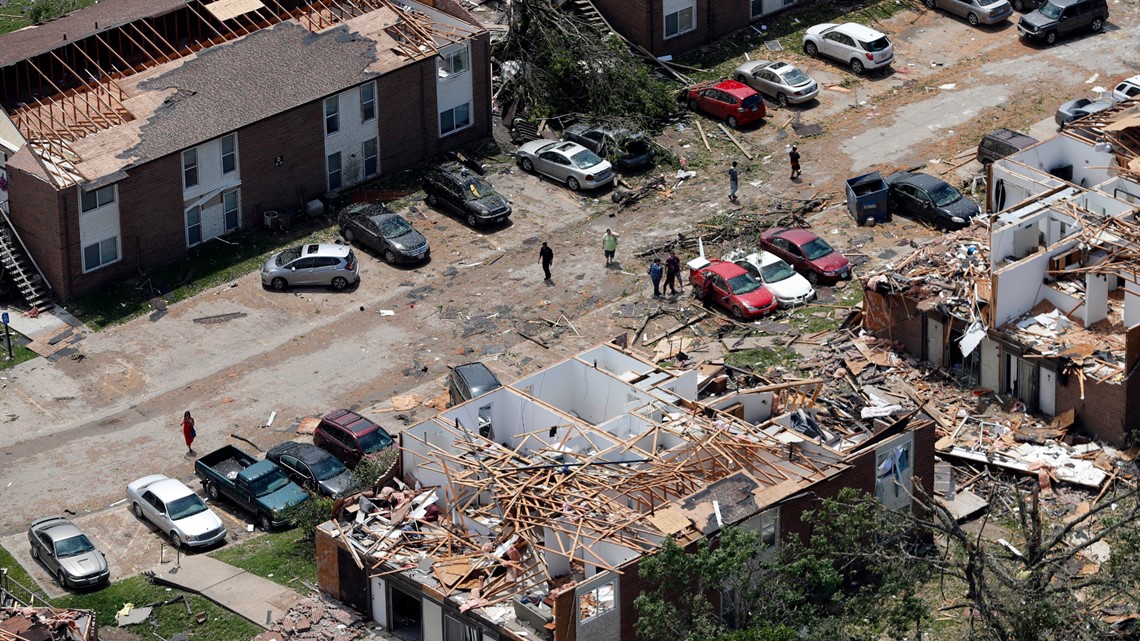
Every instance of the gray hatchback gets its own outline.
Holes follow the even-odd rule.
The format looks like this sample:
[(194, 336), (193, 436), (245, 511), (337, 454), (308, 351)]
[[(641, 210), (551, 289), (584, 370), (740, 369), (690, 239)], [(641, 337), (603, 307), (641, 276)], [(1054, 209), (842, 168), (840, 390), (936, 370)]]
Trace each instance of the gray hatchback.
[(359, 281), (359, 266), (355, 255), (351, 248), (345, 245), (313, 243), (290, 248), (271, 256), (264, 264), (261, 274), (262, 285), (280, 291), (292, 286), (311, 286), (318, 285), (329, 286), (337, 290), (341, 290)]

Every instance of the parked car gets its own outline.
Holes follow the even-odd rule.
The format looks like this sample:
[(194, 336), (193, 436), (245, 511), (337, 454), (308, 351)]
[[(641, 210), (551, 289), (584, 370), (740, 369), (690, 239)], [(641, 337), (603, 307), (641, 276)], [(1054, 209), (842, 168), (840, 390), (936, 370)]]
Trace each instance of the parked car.
[(574, 141), (551, 141), (540, 139), (524, 143), (516, 152), (517, 161), (524, 171), (539, 173), (564, 183), (573, 191), (600, 188), (613, 182), (615, 174), (610, 163)]
[(1055, 121), (1059, 128), (1063, 128), (1078, 119), (1104, 110), (1110, 108), (1112, 104), (1106, 101), (1096, 101), (1086, 98), (1081, 98), (1068, 101), (1060, 105), (1055, 115)]
[(321, 420), (314, 433), (314, 444), (329, 452), (349, 468), (353, 468), (364, 457), (375, 457), (385, 451), (395, 447), (393, 438), (384, 428), (355, 412), (345, 409), (339, 409), (327, 413)]
[(135, 516), (149, 521), (170, 538), (172, 545), (177, 548), (186, 547), (206, 547), (224, 540), (228, 532), (219, 517), (205, 504), (203, 500), (181, 481), (157, 473), (131, 482), (127, 487), (126, 498)]
[(31, 548), (31, 555), (42, 563), (54, 577), (62, 588), (82, 588), (108, 583), (110, 574), (106, 558), (80, 529), (64, 516), (52, 516), (35, 520), (30, 526), (27, 534)]
[(903, 171), (896, 173), (886, 178), (889, 188), (889, 208), (891, 212), (897, 212), (928, 223), (934, 227), (944, 231), (963, 228), (970, 224), (970, 220), (981, 212), (977, 203), (971, 199), (962, 195), (955, 187), (936, 177), (924, 173)]
[(778, 304), (772, 293), (747, 271), (734, 263), (720, 260), (713, 260), (707, 265), (690, 271), (689, 281), (693, 288), (693, 294), (707, 304), (713, 303), (730, 312), (737, 321), (752, 320), (773, 312), (777, 309)]
[(814, 286), (824, 282), (833, 282), (851, 277), (849, 260), (823, 239), (806, 229), (794, 228), (774, 227), (762, 233), (759, 241), (762, 249), (772, 253), (791, 264), (796, 271), (806, 277)]
[(1011, 0), (1014, 9), (1019, 12), (1024, 12), (1036, 9), (1044, 4), (1045, 0)]
[(264, 286), (280, 291), (292, 286), (304, 285), (309, 286), (319, 285), (330, 286), (334, 289), (341, 290), (359, 281), (359, 266), (352, 248), (342, 245), (320, 243), (303, 245), (287, 249), (272, 256), (263, 265), (261, 279)]
[(564, 138), (580, 144), (601, 157), (613, 159), (619, 170), (626, 172), (638, 171), (652, 166), (655, 158), (654, 148), (644, 133), (601, 126), (592, 126), (579, 123), (568, 126), (563, 133)]
[(800, 104), (814, 99), (819, 94), (819, 86), (817, 82), (797, 67), (783, 61), (770, 61), (759, 60), (745, 62), (737, 67), (734, 74), (736, 80), (775, 100), (779, 106), (785, 107), (789, 104)]
[(1018, 26), (1019, 34), (1023, 37), (1040, 40), (1051, 46), (1059, 37), (1083, 31), (1095, 33), (1100, 32), (1109, 16), (1107, 0), (1049, 0), (1037, 9), (1021, 17)]
[(932, 9), (941, 8), (959, 16), (966, 18), (969, 23), (974, 26), (981, 24), (996, 24), (1006, 19), (1013, 13), (1013, 9), (1008, 0), (923, 0), (927, 7)]
[(383, 204), (367, 203), (354, 203), (343, 209), (338, 216), (341, 233), (348, 243), (356, 242), (382, 256), (385, 262), (392, 264), (413, 263), (430, 259), (430, 247), (427, 238), (413, 227), (404, 217), (390, 211)]
[(207, 496), (215, 502), (225, 498), (253, 515), (259, 528), (266, 531), (288, 524), (286, 510), (305, 501), (309, 498), (302, 488), (288, 479), (282, 469), (270, 460), (259, 461), (251, 455), (232, 445), (227, 445), (197, 459), (194, 466), (196, 476), (201, 480)]
[(842, 24), (826, 23), (813, 26), (807, 29), (803, 38), (803, 49), (805, 54), (811, 57), (821, 55), (850, 66), (853, 73), (860, 75), (869, 70), (889, 67), (894, 58), (893, 45), (885, 34), (866, 26), (851, 22)]
[(293, 482), (309, 491), (324, 496), (335, 496), (351, 492), (356, 487), (351, 472), (334, 456), (313, 444), (287, 441), (270, 448), (266, 453), (265, 459), (278, 465)]
[(724, 255), (722, 260), (731, 261), (743, 268), (764, 285), (774, 296), (780, 308), (786, 308), (802, 305), (816, 298), (817, 294), (810, 282), (785, 261), (772, 253), (764, 251), (746, 254), (742, 250)]
[(495, 375), (487, 366), (480, 362), (473, 362), (455, 366), (448, 374), (447, 383), (450, 405), (455, 405), (482, 395), (499, 388), (501, 384)]
[(995, 161), (1020, 151), (1038, 142), (1035, 138), (1006, 128), (1000, 128), (984, 135), (977, 148), (976, 159), (985, 166)]
[(692, 110), (702, 112), (715, 119), (724, 121), (730, 127), (735, 128), (757, 122), (766, 116), (766, 108), (762, 98), (756, 90), (735, 80), (727, 80), (710, 86), (705, 85), (691, 88), (687, 94), (688, 104)]
[(1138, 74), (1123, 80), (1113, 88), (1112, 98), (1114, 102), (1121, 102), (1140, 97), (1140, 74)]
[(500, 223), (508, 219), (512, 213), (511, 203), (503, 196), (486, 180), (458, 162), (447, 162), (429, 168), (422, 179), (428, 205), (434, 208), (445, 208), (462, 217), (470, 227), (489, 224)]

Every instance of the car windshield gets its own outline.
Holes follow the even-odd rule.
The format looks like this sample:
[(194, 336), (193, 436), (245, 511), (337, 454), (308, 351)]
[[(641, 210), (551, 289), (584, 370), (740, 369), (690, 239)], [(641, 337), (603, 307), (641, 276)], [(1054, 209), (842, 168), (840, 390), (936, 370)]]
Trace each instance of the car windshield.
[(815, 260), (823, 257), (833, 252), (833, 248), (824, 240), (818, 237), (800, 247), (808, 260)]
[(275, 469), (270, 472), (256, 479), (250, 484), (250, 488), (254, 495), (258, 497), (264, 496), (272, 493), (286, 486), (289, 482), (280, 469)]
[(746, 97), (742, 100), (742, 108), (750, 108), (757, 107), (763, 102), (759, 94), (753, 94)]
[(781, 281), (793, 276), (795, 272), (793, 268), (782, 260), (765, 265), (761, 269), (761, 275), (764, 282), (769, 283), (773, 283)]
[(575, 165), (581, 169), (588, 169), (593, 167), (602, 162), (602, 159), (593, 152), (585, 149), (577, 153), (573, 154), (570, 158)]
[(467, 200), (476, 200), (491, 195), (494, 191), (490, 184), (483, 180), (478, 178), (468, 178), (464, 184), (464, 195)]
[(278, 266), (282, 266), (292, 262), (301, 256), (301, 247), (299, 246), (293, 248), (287, 249), (279, 253), (275, 262)]
[(869, 42), (860, 41), (861, 47), (866, 51), (873, 52), (877, 52), (885, 50), (890, 46), (889, 40), (884, 36)]
[(310, 468), (318, 480), (325, 480), (336, 476), (344, 472), (346, 468), (336, 459), (331, 457), (324, 457), (317, 461), (310, 464)]
[(56, 550), (56, 556), (60, 558), (72, 556), (88, 552), (94, 550), (94, 546), (85, 535), (80, 534), (75, 536), (56, 542), (55, 546)]
[(929, 196), (936, 206), (946, 206), (954, 203), (962, 198), (961, 194), (953, 187), (948, 184), (943, 184), (929, 191)]
[(979, 6), (987, 6), (1000, 3), (1005, 0), (979, 0)]
[(365, 452), (371, 454), (383, 449), (391, 445), (393, 441), (386, 431), (382, 429), (376, 429), (374, 431), (358, 435), (358, 439), (361, 446)]
[(1037, 10), (1045, 17), (1055, 20), (1059, 18), (1063, 9), (1059, 6), (1052, 3), (1046, 3)]
[(728, 279), (728, 285), (731, 292), (736, 295), (746, 294), (755, 291), (761, 287), (761, 283), (754, 278), (751, 274), (745, 273)]
[(207, 510), (206, 506), (199, 496), (195, 494), (193, 494), (174, 500), (167, 505), (168, 515), (171, 520), (176, 521), (192, 516)]
[(381, 235), (386, 238), (396, 238), (407, 234), (412, 231), (412, 227), (406, 220), (399, 216), (389, 216), (379, 223)]
[(792, 67), (781, 74), (782, 79), (787, 85), (794, 86), (806, 83), (810, 81), (810, 78), (801, 70), (795, 67)]

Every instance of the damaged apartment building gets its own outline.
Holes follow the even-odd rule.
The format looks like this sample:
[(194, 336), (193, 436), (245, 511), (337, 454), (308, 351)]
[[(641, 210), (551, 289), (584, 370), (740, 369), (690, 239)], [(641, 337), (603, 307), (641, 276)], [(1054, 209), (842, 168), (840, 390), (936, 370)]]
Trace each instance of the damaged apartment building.
[(30, 305), (47, 306), (51, 300), (67, 300), (180, 258), (211, 240), (240, 230), (283, 223), (289, 214), (322, 212), (319, 199), (486, 137), (490, 131), (489, 42), (487, 31), (455, 0), (106, 0), (46, 23), (0, 36), (0, 172), (7, 184), (6, 201), (0, 201), (0, 256), (15, 256), (20, 266), (14, 275)]
[(670, 536), (686, 547), (731, 525), (751, 528), (769, 548), (809, 533), (800, 516), (846, 486), (877, 496), (887, 509), (911, 509), (917, 484), (928, 494), (932, 489), (934, 422), (916, 414), (866, 427), (838, 419), (816, 404), (823, 386), (820, 380), (793, 380), (706, 397), (702, 393), (712, 376), (693, 370), (670, 372), (613, 345), (601, 345), (405, 429), (400, 435), (402, 482), (356, 503), (316, 530), (320, 588), (360, 610), (397, 637), (410, 641), (481, 641), (534, 639), (620, 641), (635, 638), (635, 599), (642, 590), (638, 565)]
[(985, 388), (1019, 404), (1016, 408), (1069, 420), (1075, 413), (1075, 428), (1118, 446), (1127, 446), (1140, 430), (1140, 378), (1135, 372), (1140, 355), (1140, 283), (1137, 279), (1140, 249), (1140, 103), (1131, 101), (1073, 123), (1057, 136), (991, 164), (988, 183), (988, 227), (980, 223), (928, 243), (913, 254), (865, 280), (864, 327), (876, 335), (899, 343), (907, 352), (945, 369), (964, 384)]

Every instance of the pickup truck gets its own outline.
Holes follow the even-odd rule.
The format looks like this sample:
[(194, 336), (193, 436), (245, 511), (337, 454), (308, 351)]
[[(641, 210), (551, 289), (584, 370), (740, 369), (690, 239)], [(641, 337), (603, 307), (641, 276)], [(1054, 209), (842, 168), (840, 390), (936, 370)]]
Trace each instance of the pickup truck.
[(211, 500), (217, 501), (223, 496), (253, 514), (260, 529), (266, 531), (287, 524), (283, 511), (306, 500), (309, 496), (302, 488), (288, 479), (281, 468), (271, 461), (258, 460), (234, 446), (228, 445), (195, 460), (195, 473), (201, 480), (206, 493)]

